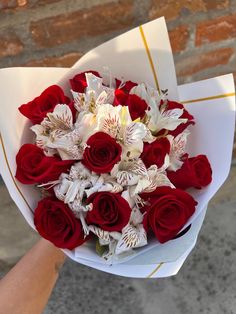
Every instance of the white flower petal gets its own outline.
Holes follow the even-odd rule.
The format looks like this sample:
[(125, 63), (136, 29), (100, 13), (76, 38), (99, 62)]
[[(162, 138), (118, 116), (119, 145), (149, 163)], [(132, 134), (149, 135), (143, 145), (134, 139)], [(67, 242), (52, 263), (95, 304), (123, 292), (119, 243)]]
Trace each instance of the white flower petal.
[(144, 139), (147, 133), (146, 127), (143, 123), (137, 122), (132, 122), (125, 128), (124, 135), (124, 144), (128, 146), (131, 145), (133, 145)]
[(135, 248), (141, 247), (147, 244), (147, 237), (146, 232), (141, 224), (136, 227), (131, 225), (127, 225), (122, 231), (122, 235), (116, 246), (115, 253), (116, 254), (120, 254)]
[(130, 195), (129, 190), (124, 190), (121, 195), (129, 204), (130, 208), (134, 208), (133, 207), (135, 204), (134, 200)]
[(130, 220), (130, 224), (134, 225), (135, 226), (136, 226), (142, 223), (143, 219), (143, 215), (137, 207), (134, 207), (131, 213)]
[(175, 171), (181, 168), (181, 167), (183, 163), (181, 160), (181, 157), (185, 154), (186, 150), (187, 138), (189, 134), (189, 131), (184, 131), (184, 132), (180, 134), (176, 137), (175, 138), (172, 136), (168, 135), (167, 137), (171, 144), (170, 154), (169, 155), (170, 159), (170, 163), (168, 169), (169, 170)]
[(51, 113), (48, 113), (47, 116), (52, 124), (53, 124), (55, 129), (61, 129), (63, 130), (72, 129), (73, 125), (73, 118), (71, 110), (68, 105), (60, 104), (59, 104), (53, 109), (55, 110)]
[(109, 232), (107, 231), (105, 231), (98, 227), (93, 225), (90, 225), (88, 226), (89, 230), (90, 231), (96, 235), (99, 239), (103, 240), (103, 245), (108, 244), (109, 244), (110, 240)]

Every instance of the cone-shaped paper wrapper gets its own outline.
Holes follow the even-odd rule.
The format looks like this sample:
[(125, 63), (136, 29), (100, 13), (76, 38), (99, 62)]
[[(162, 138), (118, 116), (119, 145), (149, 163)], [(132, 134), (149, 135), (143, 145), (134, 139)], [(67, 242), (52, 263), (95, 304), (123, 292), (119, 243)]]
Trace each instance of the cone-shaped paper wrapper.
[(177, 87), (173, 60), (164, 19), (161, 18), (126, 33), (106, 43), (91, 51), (78, 61), (72, 69), (40, 68), (13, 68), (0, 70), (0, 92), (2, 109), (0, 115), (0, 129), (1, 133), (0, 150), (0, 171), (12, 198), (30, 225), (34, 228), (33, 219), (33, 212), (41, 195), (36, 188), (20, 184), (14, 177), (16, 168), (15, 157), (21, 145), (25, 143), (34, 142), (33, 133), (29, 130), (30, 123), (18, 111), (18, 107), (34, 98), (50, 85), (58, 82), (69, 92), (68, 79), (84, 70), (97, 70), (101, 72), (106, 72), (108, 68), (112, 76), (140, 82), (146, 82), (158, 89), (169, 89), (169, 99), (185, 103), (188, 111), (195, 116), (196, 124), (192, 129), (189, 139), (188, 151), (190, 155), (206, 154), (211, 162), (213, 173), (213, 181), (206, 189), (190, 191), (198, 203), (196, 212), (187, 223), (185, 227), (191, 225), (188, 231), (181, 237), (161, 245), (155, 240), (150, 241), (148, 246), (135, 250), (136, 254), (110, 266), (96, 254), (93, 241), (71, 251), (65, 250), (66, 254), (78, 262), (107, 272), (130, 277), (164, 277), (176, 274), (194, 246), (204, 218), (207, 204), (228, 176), (231, 162), (234, 132), (235, 116), (235, 96), (233, 76), (227, 75), (208, 80)]

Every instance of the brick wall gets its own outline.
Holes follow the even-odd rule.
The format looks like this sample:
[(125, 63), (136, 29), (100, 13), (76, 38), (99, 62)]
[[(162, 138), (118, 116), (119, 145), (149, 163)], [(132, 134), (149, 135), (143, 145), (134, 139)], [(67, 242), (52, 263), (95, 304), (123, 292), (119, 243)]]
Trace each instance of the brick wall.
[(235, 40), (236, 34), (236, 0), (164, 0), (116, 0), (4, 0), (0, 0), (0, 67), (25, 65), (48, 66), (70, 66), (84, 53), (95, 46), (139, 24), (163, 15), (166, 17), (177, 70), (178, 79), (179, 83), (205, 78), (232, 71), (236, 73), (236, 44)]
[(234, 71), (236, 78), (236, 0), (112, 0), (0, 0), (0, 67), (17, 66), (70, 66), (84, 53), (99, 44), (133, 27), (162, 15), (166, 17), (177, 70), (178, 82), (181, 83), (210, 77)]

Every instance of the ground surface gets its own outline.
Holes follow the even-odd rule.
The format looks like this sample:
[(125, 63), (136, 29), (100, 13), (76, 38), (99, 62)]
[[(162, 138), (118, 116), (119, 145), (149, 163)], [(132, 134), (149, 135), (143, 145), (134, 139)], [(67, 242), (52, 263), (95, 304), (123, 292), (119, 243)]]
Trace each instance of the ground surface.
[[(85, 313), (94, 314), (98, 313), (109, 314), (134, 314), (224, 314), (236, 314), (236, 308), (236, 187), (236, 166), (231, 169), (230, 177), (212, 201), (208, 209), (204, 224), (201, 231), (197, 245), (177, 276), (170, 278), (158, 280), (154, 279), (134, 280), (118, 277), (100, 272), (78, 264), (68, 260), (62, 269), (61, 274), (44, 314), (70, 314)], [(37, 239), (37, 235), (30, 229), (17, 209), (12, 202), (4, 185), (0, 182), (0, 275), (6, 273)]]

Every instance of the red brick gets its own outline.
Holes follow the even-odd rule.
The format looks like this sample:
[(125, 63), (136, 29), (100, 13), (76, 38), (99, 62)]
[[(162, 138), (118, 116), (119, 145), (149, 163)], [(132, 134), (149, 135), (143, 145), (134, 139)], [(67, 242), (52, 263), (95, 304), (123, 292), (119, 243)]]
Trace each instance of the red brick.
[(0, 49), (0, 57), (13, 56), (17, 55), (18, 54), (22, 51), (24, 47), (22, 43), (18, 37), (14, 34), (9, 34), (0, 37), (0, 44), (1, 42)]
[(133, 10), (133, 0), (122, 0), (117, 3), (113, 3), (96, 6), (90, 9), (82, 10), (71, 13), (48, 18), (38, 21), (32, 22), (30, 27), (33, 39), (39, 47), (49, 47), (74, 41), (87, 36), (93, 36), (117, 30), (121, 30), (127, 27), (131, 27), (134, 21)]
[(5, 9), (9, 11), (17, 10), (19, 8), (38, 8), (38, 7), (47, 5), (53, 3), (62, 1), (64, 0), (0, 0), (0, 9)]
[(26, 0), (0, 0), (0, 9), (10, 9), (24, 6), (29, 2)]
[(44, 5), (52, 3), (58, 2), (61, 0), (36, 0), (34, 1), (35, 5)]
[(187, 26), (182, 25), (170, 31), (169, 32), (169, 36), (171, 44), (172, 50), (175, 54), (175, 52), (179, 52), (185, 50), (189, 36), (189, 31)]
[(236, 14), (233, 15), (225, 16), (211, 20), (202, 22), (197, 25), (196, 32), (196, 37), (195, 42), (196, 46), (199, 46), (205, 43), (218, 41), (236, 37)]
[(193, 56), (185, 57), (180, 61), (176, 64), (177, 75), (180, 76), (189, 76), (194, 74), (200, 71), (220, 65), (224, 65), (228, 63), (230, 59), (230, 57), (234, 54), (234, 50), (231, 48), (223, 48), (217, 50), (208, 52), (203, 54), (194, 54)]
[(81, 53), (70, 53), (65, 55), (57, 57), (46, 57), (42, 59), (38, 60), (33, 60), (26, 62), (28, 63), (23, 64), (24, 66), (41, 67), (71, 67), (75, 62), (79, 60), (82, 55)]
[(223, 9), (227, 8), (229, 6), (230, 2), (229, 0), (204, 0), (205, 8), (206, 10)]
[(220, 9), (228, 7), (229, 3), (229, 0), (192, 0), (194, 1), (188, 0), (152, 0), (151, 3), (151, 7), (149, 13), (149, 18), (152, 19), (162, 16), (165, 16), (166, 19), (169, 20), (177, 18), (182, 13), (180, 12), (184, 9), (189, 11), (189, 14), (199, 12), (207, 12), (208, 10), (215, 9)]
[[(29, 0), (29, 3), (30, 7), (35, 8), (39, 8), (37, 7), (44, 6), (50, 4), (51, 4), (62, 1), (63, 4), (63, 0)], [(64, 0), (65, 4), (67, 1), (68, 0)]]

